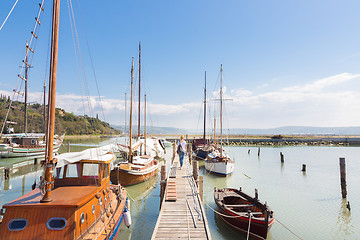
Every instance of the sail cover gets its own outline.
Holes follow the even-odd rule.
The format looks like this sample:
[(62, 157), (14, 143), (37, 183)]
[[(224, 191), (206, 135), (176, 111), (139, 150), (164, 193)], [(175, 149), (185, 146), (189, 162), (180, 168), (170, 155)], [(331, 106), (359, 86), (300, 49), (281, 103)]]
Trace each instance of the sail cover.
[(109, 144), (111, 145), (108, 145), (96, 148), (90, 148), (80, 152), (72, 152), (61, 154), (57, 156), (56, 157), (58, 161), (56, 168), (59, 168), (64, 166), (65, 165), (77, 162), (83, 160), (107, 161), (108, 161), (115, 157), (114, 153), (117, 149), (117, 147), (113, 144)]

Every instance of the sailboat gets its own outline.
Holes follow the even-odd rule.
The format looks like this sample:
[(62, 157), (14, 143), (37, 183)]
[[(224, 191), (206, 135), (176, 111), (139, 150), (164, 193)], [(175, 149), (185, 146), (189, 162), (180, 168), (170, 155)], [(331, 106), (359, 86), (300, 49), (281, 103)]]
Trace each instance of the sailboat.
[[(222, 114), (223, 110), (222, 108), (223, 102), (223, 86), (222, 75), (223, 69), (221, 64), (221, 76), (220, 97), (220, 130), (221, 132), (220, 147), (214, 145), (214, 150), (210, 153), (208, 155), (205, 161), (205, 166), (206, 170), (212, 173), (224, 176), (230, 175), (233, 172), (234, 168), (234, 161), (230, 159), (230, 158), (225, 152), (223, 148), (223, 144), (222, 140), (223, 136), (222, 131), (222, 124), (223, 118)], [(215, 140), (214, 138), (214, 142), (215, 144)]]
[[(129, 152), (129, 156), (127, 161), (117, 164), (110, 174), (111, 182), (120, 184), (123, 186), (127, 186), (137, 184), (145, 181), (156, 175), (158, 171), (159, 167), (159, 161), (155, 159), (151, 156), (146, 154), (147, 149), (146, 139), (146, 130), (145, 128), (144, 140), (145, 154), (141, 155), (133, 156), (132, 135), (132, 120), (133, 98), (133, 85), (134, 59), (132, 59), (131, 80), (131, 89), (130, 112), (130, 125), (129, 129), (130, 137), (130, 142), (128, 150)], [(136, 146), (140, 146), (139, 141)]]
[(192, 148), (195, 159), (200, 160), (205, 160), (210, 152), (212, 152), (212, 147), (210, 144), (210, 143), (209, 139), (206, 139), (206, 71), (205, 73), (205, 78), (204, 97), (204, 121), (203, 138), (195, 139), (193, 140), (192, 144)]
[[(31, 46), (35, 38), (36, 41), (37, 36), (35, 31), (40, 23), (39, 19), (41, 14), (44, 10), (42, 4), (40, 4), (38, 15), (35, 19), (36, 19), (34, 30), (31, 32), (32, 34), (30, 42), (26, 42), (26, 46), (25, 57), (23, 61), (23, 65), (24, 73), (18, 75), (20, 81), (24, 81), (24, 92), (17, 91), (15, 88), (13, 97), (17, 94), (24, 96), (24, 132), (15, 134), (13, 133), (3, 135), (4, 130), (6, 124), (18, 124), (15, 122), (7, 121), (12, 104), (12, 100), (11, 100), (5, 117), (3, 123), (1, 130), (0, 135), (2, 141), (0, 144), (0, 157), (25, 157), (43, 155), (45, 154), (46, 144), (44, 140), (46, 134), (42, 133), (28, 133), (27, 107), (28, 103), (28, 73), (30, 68), (32, 67), (29, 62), (30, 56), (34, 51)], [(64, 139), (64, 135), (60, 136), (55, 135), (54, 140), (54, 153), (57, 153)], [(12, 130), (9, 132), (13, 132), (13, 127), (12, 129), (9, 125), (8, 130)], [(44, 110), (45, 108), (45, 90), (44, 92)], [(44, 125), (45, 123), (45, 110), (44, 112)]]
[(89, 149), (82, 152), (59, 155), (57, 159), (53, 157), (54, 148), (53, 143), (55, 120), (55, 104), (59, 26), (60, 0), (53, 0), (53, 9), (51, 52), (49, 87), (49, 102), (46, 138), (47, 142), (45, 160), (41, 162), (45, 169), (39, 187), (32, 191), (4, 205), (0, 212), (0, 239), (114, 239), (117, 234), (124, 215), (128, 217), (127, 204), (128, 200), (125, 189), (120, 185), (110, 185), (109, 175), (111, 162), (115, 159), (115, 155), (106, 149)]

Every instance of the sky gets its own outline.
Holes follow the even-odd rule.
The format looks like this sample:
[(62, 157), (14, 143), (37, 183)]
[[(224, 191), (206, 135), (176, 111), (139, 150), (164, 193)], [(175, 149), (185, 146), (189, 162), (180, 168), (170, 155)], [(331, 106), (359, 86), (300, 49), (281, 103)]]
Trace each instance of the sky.
[[(142, 53), (141, 58), (142, 103), (147, 93), (147, 124), (155, 126), (201, 129), (202, 125), (205, 70), (207, 78), (207, 120), (210, 129), (214, 119), (219, 117), (220, 64), (223, 64), (223, 76), (224, 102), (224, 128), (269, 128), (285, 126), (317, 126), (332, 127), (360, 125), (360, 30), (359, 1), (310, 0), (296, 1), (281, 0), (263, 1), (235, 0), (217, 1), (213, 0), (149, 1), (131, 0), (116, 1), (62, 0), (61, 7), (57, 90), (56, 106), (76, 114), (94, 116), (98, 114), (101, 119), (116, 125), (123, 125), (129, 118), (131, 58), (135, 60), (135, 106), (138, 100), (138, 45), (141, 40)], [(40, 1), (19, 0), (0, 33), (0, 94), (11, 95), (13, 89), (23, 90), (23, 84), (17, 83), (25, 53), (25, 42), (30, 40)], [(31, 43), (35, 51), (31, 58), (31, 68), (29, 74), (29, 97), (31, 102), (41, 101), (44, 80), (48, 81), (50, 16), (52, 1), (44, 3), (45, 11), (40, 17), (41, 25), (37, 32), (38, 40)], [(0, 2), (0, 24), (2, 24), (16, 0), (5, 0)], [(76, 21), (71, 23), (72, 11)], [(127, 97), (127, 105), (125, 109), (125, 93)], [(21, 95), (14, 98), (22, 100)]]

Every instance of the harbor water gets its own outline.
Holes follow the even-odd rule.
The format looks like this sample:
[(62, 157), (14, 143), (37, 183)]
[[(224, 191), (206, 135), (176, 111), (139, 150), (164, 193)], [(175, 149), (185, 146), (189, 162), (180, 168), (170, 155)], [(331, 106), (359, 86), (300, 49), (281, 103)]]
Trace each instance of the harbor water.
[[(325, 239), (360, 239), (360, 178), (359, 174), (360, 164), (360, 147), (338, 146), (307, 146), (261, 147), (258, 158), (258, 147), (241, 146), (225, 147), (227, 152), (235, 161), (235, 171), (231, 176), (225, 177), (215, 176), (206, 172), (203, 162), (199, 162), (200, 174), (204, 176), (204, 204), (211, 233), (212, 239), (246, 239), (246, 235), (228, 226), (213, 210), (217, 210), (213, 198), (213, 188), (231, 187), (236, 188), (242, 187), (243, 191), (254, 196), (254, 188), (258, 189), (260, 200), (266, 202), (275, 213), (275, 217), (278, 221), (274, 223), (268, 235), (268, 239)], [(126, 188), (131, 202), (132, 227), (128, 228), (123, 224), (117, 239), (150, 239), (156, 222), (159, 211), (160, 199), (159, 175), (144, 183)], [(1, 184), (0, 203), (2, 205), (30, 191), (34, 181), (38, 182), (42, 172), (39, 158), (34, 166), (34, 159), (0, 159), (0, 167), (10, 167), (10, 178), (5, 180), (3, 173), (0, 177)], [(83, 139), (75, 140), (71, 139), (70, 151), (80, 151), (90, 147), (105, 145), (114, 141), (114, 139)], [(347, 199), (341, 198), (339, 158), (344, 157), (346, 161)], [(161, 164), (167, 164), (169, 171), (172, 149), (167, 149), (166, 157)], [(67, 142), (61, 147), (60, 152), (67, 152)], [(303, 163), (306, 164), (306, 172), (301, 172)], [(284, 156), (284, 164), (280, 160), (280, 151)], [(351, 211), (346, 207), (349, 200)]]

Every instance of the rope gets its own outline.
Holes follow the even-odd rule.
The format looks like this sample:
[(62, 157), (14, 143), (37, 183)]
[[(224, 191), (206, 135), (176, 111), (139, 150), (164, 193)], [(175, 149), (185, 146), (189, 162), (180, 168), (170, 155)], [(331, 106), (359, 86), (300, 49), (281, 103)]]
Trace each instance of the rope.
[(291, 233), (298, 238), (303, 240), (303, 238), (302, 238), (296, 234), (287, 227), (277, 219), (274, 219), (279, 223), (286, 229)]
[(249, 214), (249, 223), (247, 233), (247, 240), (249, 239), (250, 228), (251, 224), (251, 218), (252, 216), (250, 212)]
[(1, 30), (9, 17), (16, 5), (18, 1), (19, 0), (16, 0), (16, 1), (8, 14), (0, 28), (0, 32)]

